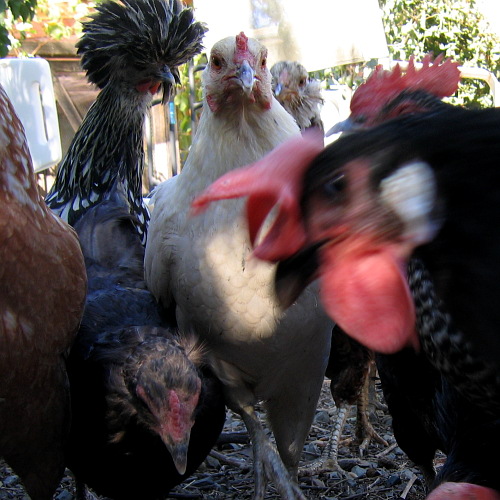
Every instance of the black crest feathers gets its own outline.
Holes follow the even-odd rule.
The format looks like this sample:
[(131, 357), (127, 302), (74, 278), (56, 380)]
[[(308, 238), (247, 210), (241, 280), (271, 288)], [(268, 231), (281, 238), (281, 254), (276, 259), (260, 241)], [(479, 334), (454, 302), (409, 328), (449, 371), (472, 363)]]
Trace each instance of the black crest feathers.
[(84, 23), (83, 36), (76, 46), (81, 59), (82, 68), (87, 72), (88, 79), (102, 89), (108, 84), (111, 79), (123, 77), (123, 73), (131, 71), (148, 73), (155, 67), (160, 71), (166, 65), (178, 81), (177, 66), (186, 62), (202, 50), (202, 39), (207, 29), (203, 23), (194, 21), (193, 12), (177, 0), (124, 0), (118, 1), (108, 0), (96, 6), (97, 12), (91, 16), (91, 20)]

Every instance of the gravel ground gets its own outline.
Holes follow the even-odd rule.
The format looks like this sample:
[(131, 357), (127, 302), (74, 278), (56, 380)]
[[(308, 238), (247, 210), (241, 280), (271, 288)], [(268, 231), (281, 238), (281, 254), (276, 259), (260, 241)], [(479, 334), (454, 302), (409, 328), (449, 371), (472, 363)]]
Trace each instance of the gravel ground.
[[(425, 498), (422, 476), (396, 444), (392, 433), (390, 415), (385, 410), (375, 410), (371, 420), (378, 433), (389, 443), (388, 447), (372, 442), (362, 458), (359, 454), (359, 446), (354, 442), (342, 444), (339, 451), (339, 461), (346, 473), (333, 472), (300, 478), (300, 485), (308, 499), (345, 500), (365, 499), (376, 500), (394, 499), (401, 500), (421, 500)], [(251, 467), (251, 452), (248, 444), (229, 443), (217, 447), (200, 468), (188, 481), (171, 492), (169, 498), (213, 500), (252, 500), (253, 482)], [(325, 381), (315, 420), (305, 447), (302, 459), (304, 464), (319, 456), (330, 432), (330, 417), (335, 415), (336, 410), (329, 391), (329, 381)], [(0, 461), (0, 499), (29, 500), (18, 479), (4, 463)], [(73, 478), (67, 472), (54, 498), (58, 500), (71, 500), (75, 498)], [(239, 417), (229, 412), (224, 433), (244, 433), (244, 427)], [(347, 440), (354, 435), (356, 421), (353, 407), (344, 429), (343, 438)], [(281, 500), (270, 485), (265, 500)], [(377, 396), (383, 404), (381, 391), (377, 384)], [(438, 466), (443, 457), (437, 457)]]

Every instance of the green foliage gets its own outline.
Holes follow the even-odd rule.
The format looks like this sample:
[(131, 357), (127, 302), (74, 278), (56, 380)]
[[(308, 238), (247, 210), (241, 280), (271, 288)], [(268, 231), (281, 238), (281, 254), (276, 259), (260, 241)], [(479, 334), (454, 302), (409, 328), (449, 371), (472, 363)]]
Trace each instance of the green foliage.
[[(429, 51), (436, 55), (443, 54), (464, 66), (477, 67), (491, 71), (496, 77), (500, 79), (500, 38), (488, 28), (486, 21), (477, 8), (475, 0), (379, 0), (391, 59), (406, 61), (413, 55), (418, 63)], [(365, 64), (356, 64), (327, 69), (323, 71), (312, 73), (312, 76), (320, 80), (326, 88), (333, 84), (343, 83), (354, 89), (364, 81), (377, 62), (373, 60)], [(455, 104), (471, 107), (485, 107), (493, 104), (489, 87), (484, 81), (475, 79), (462, 79), (457, 95), (447, 100)]]
[[(201, 54), (195, 57), (193, 61), (180, 67), (180, 73), (181, 85), (177, 88), (177, 92), (174, 101), (176, 112), (176, 116), (178, 127), (178, 137), (181, 161), (183, 165), (192, 141), (192, 120), (197, 120), (197, 116), (193, 117), (190, 104), (190, 89), (193, 88), (194, 96), (193, 102), (201, 102), (202, 97), (201, 80), (201, 71), (193, 71), (193, 69), (200, 69), (206, 64), (207, 59), (205, 54)], [(190, 72), (192, 81), (190, 82)]]
[[(40, 34), (40, 25), (43, 35), (56, 40), (77, 35), (81, 32), (81, 21), (92, 11), (95, 4), (103, 0), (67, 0), (63, 2), (56, 2), (49, 0), (0, 0), (0, 56), (4, 57), (14, 49), (19, 53), (30, 56), (35, 54), (27, 54), (20, 50), (21, 42), (30, 34)], [(38, 32), (34, 27), (35, 22), (38, 27)]]
[(37, 0), (0, 0), (0, 57), (5, 57), (8, 53), (14, 42), (10, 35), (10, 29), (14, 21), (21, 21), (25, 23), (29, 22), (34, 17)]
[[(500, 38), (490, 30), (486, 21), (478, 9), (476, 0), (378, 0), (383, 13), (383, 18), (390, 54), (394, 60), (407, 60), (413, 54), (418, 62), (426, 53), (431, 52), (436, 56), (442, 53), (465, 66), (478, 67), (489, 70), (498, 78), (500, 77)], [(453, 99), (454, 103), (470, 106), (491, 106), (492, 102), (488, 87), (484, 82), (477, 80), (462, 80), (458, 95)]]

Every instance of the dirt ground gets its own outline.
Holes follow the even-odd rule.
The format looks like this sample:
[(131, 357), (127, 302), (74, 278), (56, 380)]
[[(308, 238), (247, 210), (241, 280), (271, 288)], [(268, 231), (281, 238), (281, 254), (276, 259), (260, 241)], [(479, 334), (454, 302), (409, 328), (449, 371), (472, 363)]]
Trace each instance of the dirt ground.
[[(377, 408), (371, 416), (372, 423), (377, 432), (389, 443), (388, 447), (372, 441), (361, 458), (358, 445), (354, 442), (341, 444), (338, 461), (346, 473), (332, 472), (300, 478), (300, 486), (309, 500), (355, 500), (359, 499), (382, 500), (390, 499), (403, 500), (421, 500), (425, 498), (422, 476), (396, 444), (392, 433), (390, 416), (386, 410)], [(168, 498), (176, 499), (223, 500), (252, 500), (253, 484), (251, 465), (251, 451), (248, 444), (233, 443), (218, 446), (202, 465), (199, 470), (184, 483), (173, 490)], [(325, 381), (315, 420), (302, 456), (302, 465), (319, 456), (331, 429), (331, 418), (337, 413), (329, 391), (329, 382)], [(29, 500), (18, 479), (4, 463), (0, 461), (0, 499)], [(71, 473), (67, 472), (54, 498), (58, 500), (71, 500), (75, 498), (74, 485)], [(224, 433), (244, 433), (244, 426), (238, 417), (228, 411)], [(348, 440), (354, 436), (356, 420), (354, 406), (350, 411), (342, 437)], [(280, 500), (271, 484), (265, 500)], [(377, 396), (383, 404), (382, 394), (377, 382)], [(442, 458), (437, 457), (437, 466)]]

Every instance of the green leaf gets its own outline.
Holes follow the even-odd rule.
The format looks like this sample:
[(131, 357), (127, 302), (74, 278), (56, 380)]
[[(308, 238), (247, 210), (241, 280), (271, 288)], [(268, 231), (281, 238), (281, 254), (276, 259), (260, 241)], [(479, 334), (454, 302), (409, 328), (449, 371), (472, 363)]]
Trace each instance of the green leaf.
[(0, 57), (6, 57), (8, 54), (10, 46), (10, 41), (7, 30), (4, 26), (0, 25)]

